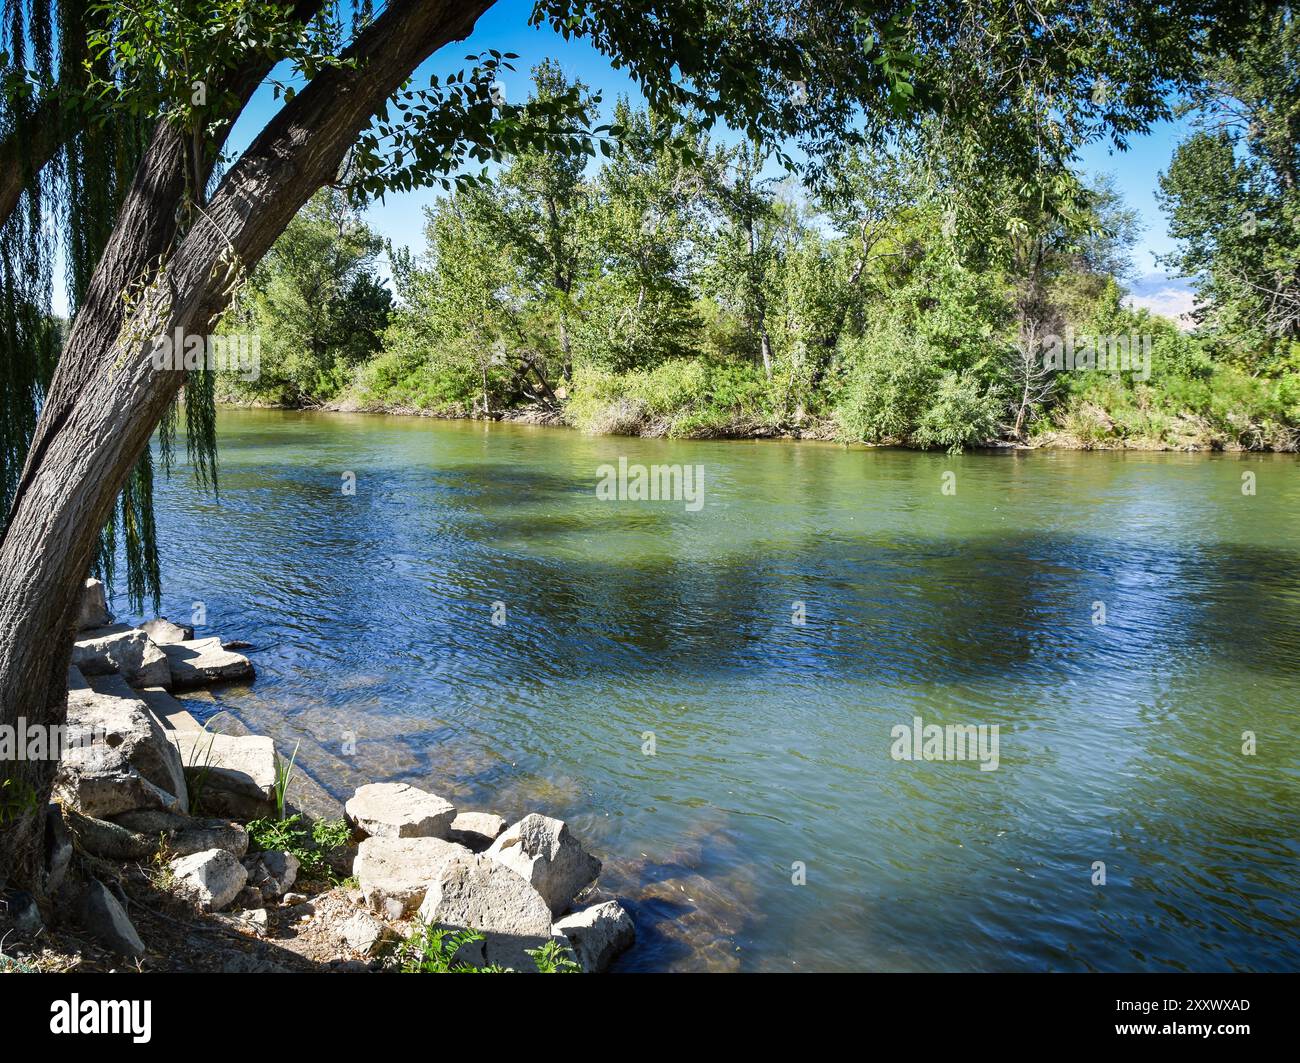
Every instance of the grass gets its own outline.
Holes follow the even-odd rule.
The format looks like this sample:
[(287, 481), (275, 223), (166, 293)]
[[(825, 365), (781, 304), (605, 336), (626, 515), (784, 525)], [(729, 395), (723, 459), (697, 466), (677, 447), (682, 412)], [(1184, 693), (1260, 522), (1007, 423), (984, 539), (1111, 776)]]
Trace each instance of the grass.
[(300, 742), (295, 745), (295, 749), (288, 762), (284, 762), (277, 754), (276, 760), (275, 779), (275, 794), (278, 819), (282, 820), (286, 819), (286, 803), (289, 786), (292, 779), (294, 766), (300, 747)]
[(40, 804), (35, 788), (28, 782), (7, 778), (0, 782), (0, 825), (7, 825), (25, 814), (39, 810)]

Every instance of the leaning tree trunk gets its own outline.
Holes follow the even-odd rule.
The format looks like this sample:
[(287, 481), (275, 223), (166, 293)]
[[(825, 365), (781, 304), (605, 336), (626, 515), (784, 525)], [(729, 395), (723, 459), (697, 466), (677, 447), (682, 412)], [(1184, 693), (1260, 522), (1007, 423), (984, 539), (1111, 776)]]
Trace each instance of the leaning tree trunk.
[[(0, 725), (25, 717), (28, 727), (61, 724), (66, 716), (66, 674), (79, 588), (116, 495), (184, 379), (183, 372), (153, 369), (151, 338), (175, 332), (205, 333), (230, 298), (222, 279), (231, 256), (246, 269), (254, 266), (313, 192), (333, 178), (344, 154), (382, 104), (427, 56), (444, 44), (465, 37), (492, 0), (394, 0), (347, 51), (356, 66), (324, 70), (276, 116), (223, 180), (198, 221), (136, 299), (126, 320), (114, 304), (149, 272), (122, 270), (123, 263), (138, 262), (140, 244), (152, 250), (160, 211), (173, 212), (174, 198), (129, 195), (97, 273), (107, 274), (79, 314), (41, 415), (0, 548)], [(33, 808), (0, 824), (0, 875), (40, 894), (39, 860), (43, 813), (57, 765), (49, 761), (11, 761), (0, 766), (12, 789), (30, 796)]]

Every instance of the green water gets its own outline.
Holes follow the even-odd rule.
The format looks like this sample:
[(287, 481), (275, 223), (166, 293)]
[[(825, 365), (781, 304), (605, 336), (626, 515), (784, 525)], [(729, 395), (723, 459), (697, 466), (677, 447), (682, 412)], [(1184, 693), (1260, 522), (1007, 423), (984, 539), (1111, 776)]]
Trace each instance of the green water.
[[(604, 888), (628, 899), (641, 935), (625, 969), (898, 970), (1272, 970), (1300, 968), (1300, 470), (1294, 457), (1062, 453), (940, 455), (777, 442), (686, 442), (584, 437), (571, 431), (381, 417), (226, 411), (221, 417), (223, 488), (215, 501), (178, 474), (161, 490), (166, 612), (178, 619), (204, 601), (209, 632), (254, 642), (258, 680), (192, 703), (201, 716), (225, 707), (277, 740), (341, 797), (365, 780), (404, 780), (453, 796), (462, 807), (559, 814), (605, 860)], [(999, 727), (997, 770), (969, 761), (892, 759), (892, 727), (922, 722)], [(600, 465), (701, 465), (703, 503), (597, 499)], [(1244, 731), (1255, 734), (1256, 754), (1242, 754)]]

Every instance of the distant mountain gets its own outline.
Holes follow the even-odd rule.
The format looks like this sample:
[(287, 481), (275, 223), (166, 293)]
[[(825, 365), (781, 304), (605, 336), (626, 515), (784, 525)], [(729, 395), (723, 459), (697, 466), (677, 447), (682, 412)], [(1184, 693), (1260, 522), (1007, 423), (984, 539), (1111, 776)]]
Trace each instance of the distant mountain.
[(1130, 293), (1125, 301), (1127, 305), (1136, 308), (1144, 308), (1177, 322), (1180, 328), (1188, 331), (1194, 327), (1190, 314), (1194, 306), (1194, 295), (1188, 278), (1175, 277), (1163, 272), (1154, 272), (1145, 275), (1129, 284)]

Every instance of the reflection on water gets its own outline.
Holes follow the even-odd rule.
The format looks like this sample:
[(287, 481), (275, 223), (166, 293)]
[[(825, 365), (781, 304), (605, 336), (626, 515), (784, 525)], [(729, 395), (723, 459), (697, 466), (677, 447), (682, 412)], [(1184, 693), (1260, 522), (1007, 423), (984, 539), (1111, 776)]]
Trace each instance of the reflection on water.
[[(603, 888), (632, 899), (642, 942), (623, 964), (642, 969), (1273, 970), (1300, 966), (1297, 888), (1300, 704), (1300, 470), (1293, 458), (1114, 454), (932, 455), (781, 443), (697, 443), (586, 437), (556, 430), (376, 417), (226, 411), (222, 416), (222, 496), (213, 500), (179, 474), (161, 488), (166, 610), (176, 618), (205, 601), (211, 632), (252, 641), (259, 679), (193, 703), (202, 716), (224, 707), (276, 739), (340, 796), (366, 780), (402, 779), (511, 816), (535, 809), (560, 815), (607, 860)], [(633, 462), (703, 464), (705, 507), (596, 500), (596, 467), (625, 455)], [(890, 760), (890, 728), (917, 715), (929, 723), (999, 724), (1001, 766)], [(1240, 495), (1242, 469), (1258, 473), (1257, 496)], [(1245, 730), (1258, 735), (1258, 755), (1240, 754)], [(940, 493), (945, 470), (957, 473), (957, 494)], [(805, 602), (807, 625), (791, 624), (793, 602)], [(1106, 862), (1106, 886), (1090, 882), (1096, 860)], [(347, 471), (358, 477), (355, 497), (339, 490)], [(492, 624), (493, 602), (504, 603), (506, 624)], [(792, 885), (794, 863), (806, 866), (806, 885)]]

